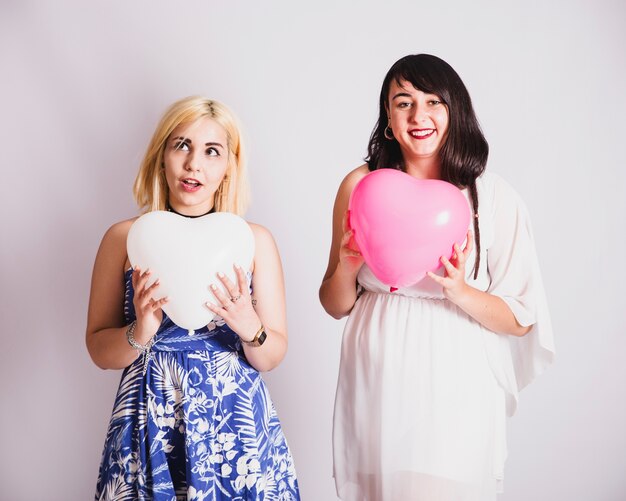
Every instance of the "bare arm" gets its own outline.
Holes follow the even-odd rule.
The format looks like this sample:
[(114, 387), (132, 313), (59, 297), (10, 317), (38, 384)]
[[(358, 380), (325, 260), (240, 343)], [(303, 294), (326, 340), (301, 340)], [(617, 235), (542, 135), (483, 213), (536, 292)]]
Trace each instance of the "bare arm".
[(319, 295), (321, 303), (327, 313), (338, 319), (348, 315), (352, 309), (357, 298), (357, 275), (364, 261), (352, 238), (352, 232), (346, 228), (345, 216), (348, 209), (349, 199), (355, 185), (369, 172), (366, 164), (350, 172), (340, 185), (335, 202), (333, 213), (333, 231), (328, 266), (320, 288)]
[(119, 369), (130, 365), (136, 358), (138, 354), (127, 342), (125, 334), (127, 327), (125, 323), (123, 312), (124, 292), (124, 264), (126, 260), (126, 237), (130, 224), (123, 222), (112, 226), (104, 235), (97, 254), (93, 270), (89, 303), (86, 337), (87, 348), (92, 359), (97, 366), (103, 369)]
[(501, 334), (510, 334), (516, 336), (523, 336), (529, 332), (532, 326), (521, 326), (517, 321), (510, 308), (500, 297), (481, 291), (466, 284), (467, 291), (460, 296), (455, 302), (458, 306), (470, 316), (487, 328), (496, 333)]
[[(128, 220), (113, 225), (104, 236), (97, 254), (93, 271), (89, 304), (86, 337), (87, 348), (92, 359), (97, 366), (103, 369), (122, 369), (131, 364), (139, 355), (138, 351), (130, 346), (127, 340), (126, 333), (128, 326), (125, 321), (123, 310), (124, 300), (124, 268), (127, 261), (126, 240), (130, 227), (134, 220)], [(144, 345), (156, 334), (162, 318), (161, 306), (166, 302), (165, 298), (153, 300), (153, 294), (158, 293), (158, 280), (151, 287), (146, 287), (150, 273), (136, 269), (133, 273), (132, 280), (135, 293), (134, 304), (137, 320), (134, 336), (138, 343)]]
[(463, 252), (456, 243), (454, 247), (455, 252), (451, 261), (442, 256), (441, 260), (446, 270), (446, 277), (441, 277), (430, 272), (429, 276), (443, 287), (444, 294), (447, 298), (475, 320), (492, 331), (501, 334), (509, 334), (521, 337), (530, 331), (531, 326), (521, 326), (506, 303), (499, 297), (487, 292), (481, 291), (465, 283), (465, 264), (473, 245), (473, 236), (470, 230), (467, 239), (467, 244)]
[(86, 336), (86, 345), (92, 359), (97, 366), (104, 369), (120, 369), (129, 365), (137, 358), (138, 354), (128, 343), (125, 335), (127, 328), (124, 318), (123, 310), (124, 296), (124, 265), (126, 261), (126, 237), (132, 221), (126, 221), (113, 225), (104, 235), (97, 254), (93, 270), (89, 303)]
[[(276, 367), (285, 356), (288, 343), (284, 281), (281, 261), (277, 247), (271, 233), (261, 225), (251, 224), (255, 239), (255, 252), (252, 283), (253, 295), (249, 294), (245, 273), (241, 268), (235, 267), (238, 283), (234, 284), (225, 276), (219, 277), (231, 296), (226, 296), (218, 288), (213, 288), (214, 294), (218, 300), (218, 304), (207, 303), (207, 307), (224, 319), (232, 330), (242, 339), (245, 354), (249, 363), (259, 371), (268, 371)], [(265, 342), (260, 347), (244, 343), (253, 339), (262, 324), (267, 335)], [(256, 299), (256, 306), (252, 306), (252, 299)], [(231, 298), (238, 298), (232, 302)]]

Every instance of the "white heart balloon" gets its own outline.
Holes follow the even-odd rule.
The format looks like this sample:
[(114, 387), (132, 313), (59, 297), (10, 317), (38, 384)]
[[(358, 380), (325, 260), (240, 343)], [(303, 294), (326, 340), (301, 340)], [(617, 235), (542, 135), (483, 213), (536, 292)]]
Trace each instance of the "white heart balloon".
[(216, 273), (222, 272), (237, 284), (233, 264), (237, 264), (248, 270), (253, 261), (255, 245), (254, 234), (244, 219), (231, 213), (219, 212), (196, 218), (187, 218), (167, 211), (154, 211), (141, 216), (132, 225), (127, 236), (127, 251), (131, 266), (151, 271), (151, 283), (159, 278), (160, 284), (158, 290), (159, 297), (168, 296), (168, 301), (162, 308), (176, 325), (191, 330), (202, 328), (210, 322), (215, 315), (204, 305), (208, 301), (215, 303), (216, 299), (208, 287), (213, 283), (221, 285)]

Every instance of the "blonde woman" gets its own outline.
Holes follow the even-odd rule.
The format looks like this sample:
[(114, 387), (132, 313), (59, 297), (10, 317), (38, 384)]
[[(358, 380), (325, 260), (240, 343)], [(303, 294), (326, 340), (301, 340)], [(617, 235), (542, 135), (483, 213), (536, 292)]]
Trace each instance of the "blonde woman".
[[(222, 281), (228, 295), (213, 286), (216, 302), (206, 306), (217, 315), (208, 326), (192, 333), (175, 325), (161, 310), (168, 298), (160, 296), (158, 278), (150, 287), (151, 270), (132, 269), (126, 253), (126, 238), (134, 218), (114, 224), (104, 236), (95, 261), (90, 296), (86, 340), (88, 351), (95, 364), (104, 369), (124, 369), (107, 435), (95, 496), (99, 500), (263, 499), (298, 500), (299, 494), (293, 461), (267, 389), (259, 373), (277, 367), (287, 351), (287, 337), (284, 284), (280, 257), (272, 236), (266, 228), (250, 223), (255, 240), (255, 256), (250, 270), (235, 266), (237, 284), (230, 281), (223, 273), (206, 281)], [(242, 142), (236, 118), (223, 104), (201, 97), (190, 97), (174, 103), (159, 122), (135, 181), (134, 192), (138, 204), (146, 211), (167, 210), (191, 218), (225, 210), (242, 216), (246, 208), (248, 193)]]

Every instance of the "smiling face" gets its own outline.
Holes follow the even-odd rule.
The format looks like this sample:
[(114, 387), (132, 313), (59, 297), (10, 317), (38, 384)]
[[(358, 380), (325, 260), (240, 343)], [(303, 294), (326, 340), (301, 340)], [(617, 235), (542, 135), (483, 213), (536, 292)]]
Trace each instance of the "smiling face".
[(394, 80), (391, 84), (387, 104), (387, 109), (389, 120), (389, 127), (393, 130), (393, 135), (398, 142), (405, 161), (408, 165), (426, 161), (439, 161), (439, 152), (445, 141), (449, 122), (448, 108), (437, 95), (425, 93), (417, 89), (410, 83), (404, 80), (399, 83)]
[(223, 180), (228, 168), (229, 151), (227, 134), (224, 128), (214, 120), (206, 116), (191, 123), (180, 125), (173, 130), (166, 143), (163, 158), (165, 176), (169, 190), (168, 203), (176, 211), (185, 215), (200, 215), (206, 213), (214, 206), (215, 194)]

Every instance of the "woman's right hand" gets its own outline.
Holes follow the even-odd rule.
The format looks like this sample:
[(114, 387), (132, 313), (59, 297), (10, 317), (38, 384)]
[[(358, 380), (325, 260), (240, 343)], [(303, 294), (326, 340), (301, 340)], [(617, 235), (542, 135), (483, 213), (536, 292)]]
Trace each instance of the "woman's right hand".
[(338, 319), (348, 315), (352, 309), (357, 299), (358, 282), (358, 274), (364, 263), (364, 259), (354, 238), (354, 232), (349, 226), (350, 213), (349, 208), (349, 202), (353, 189), (360, 180), (368, 174), (368, 167), (365, 163), (347, 175), (342, 182), (337, 193), (333, 210), (332, 238), (328, 264), (319, 292), (321, 303), (327, 313)]
[(343, 235), (340, 243), (339, 252), (339, 264), (344, 270), (350, 274), (357, 274), (364, 262), (364, 258), (360, 252), (356, 243), (353, 230), (349, 228), (349, 209), (344, 214), (342, 224)]
[(134, 292), (133, 303), (137, 320), (134, 336), (138, 343), (144, 345), (149, 342), (159, 329), (163, 317), (162, 306), (167, 303), (168, 297), (154, 299), (154, 295), (159, 285), (158, 279), (151, 285), (147, 286), (151, 273), (150, 270), (142, 271), (138, 268), (134, 268), (131, 279)]

